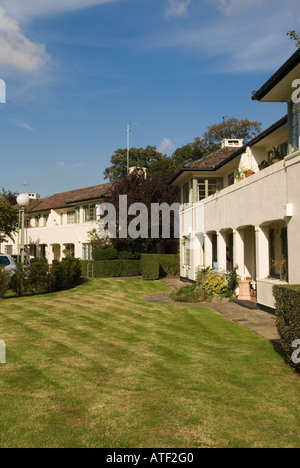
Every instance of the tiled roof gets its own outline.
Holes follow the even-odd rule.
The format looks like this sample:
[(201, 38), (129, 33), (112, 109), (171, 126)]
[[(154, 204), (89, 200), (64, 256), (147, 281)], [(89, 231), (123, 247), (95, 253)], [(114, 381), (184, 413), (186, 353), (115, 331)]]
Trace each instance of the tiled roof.
[(34, 213), (34, 212), (49, 211), (52, 209), (61, 209), (69, 207), (76, 203), (83, 202), (93, 201), (98, 199), (105, 198), (108, 193), (114, 184), (110, 182), (110, 183), (99, 185), (81, 189), (66, 192), (57, 194), (42, 200), (31, 200), (29, 207), (27, 208), (27, 212)]
[(194, 170), (192, 169), (201, 170), (213, 170), (218, 166), (225, 161), (238, 150), (237, 149), (236, 147), (234, 148), (223, 148), (219, 150), (214, 153), (207, 156), (187, 166), (184, 166), (184, 169), (189, 169)]

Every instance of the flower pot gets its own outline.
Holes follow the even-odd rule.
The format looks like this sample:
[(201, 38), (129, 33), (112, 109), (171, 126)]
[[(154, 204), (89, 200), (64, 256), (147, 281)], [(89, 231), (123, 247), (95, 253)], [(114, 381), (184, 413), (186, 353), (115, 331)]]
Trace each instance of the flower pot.
[(263, 164), (261, 164), (258, 166), (260, 171), (265, 169), (266, 168), (270, 166)]
[(246, 178), (251, 176), (251, 175), (255, 174), (255, 172), (251, 170), (249, 170), (245, 172), (245, 176)]

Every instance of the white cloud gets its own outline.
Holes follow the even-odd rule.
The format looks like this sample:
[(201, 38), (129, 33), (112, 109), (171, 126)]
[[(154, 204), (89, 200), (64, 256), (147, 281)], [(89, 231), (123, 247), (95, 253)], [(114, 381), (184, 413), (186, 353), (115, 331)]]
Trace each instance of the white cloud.
[(93, 6), (99, 5), (107, 3), (111, 3), (119, 0), (2, 0), (1, 3), (3, 7), (7, 10), (9, 14), (21, 21), (25, 21), (38, 16), (46, 15), (78, 10)]
[(11, 119), (8, 121), (13, 125), (17, 127), (19, 127), (29, 131), (33, 131), (35, 130), (32, 126), (25, 122), (17, 120)]
[(56, 166), (62, 169), (72, 169), (79, 168), (85, 166), (85, 163), (79, 163), (67, 166), (65, 162), (61, 161), (60, 161), (56, 163)]
[(50, 58), (46, 51), (45, 45), (35, 43), (29, 40), (22, 32), (17, 21), (8, 15), (4, 8), (0, 6), (0, 62), (1, 70), (10, 70), (12, 69), (30, 73), (39, 71), (46, 63), (50, 61)]
[(188, 13), (188, 8), (191, 2), (191, 0), (168, 0), (168, 3), (165, 10), (165, 16), (168, 17), (179, 17), (186, 16)]
[(162, 153), (166, 153), (167, 152), (172, 148), (172, 141), (168, 138), (164, 138), (158, 148), (158, 151)]
[[(296, 49), (286, 36), (286, 32), (290, 29), (296, 29), (296, 24), (299, 23), (300, 15), (299, 0), (284, 0), (245, 0), (214, 0), (211, 16), (204, 21), (190, 22), (188, 26), (183, 25), (175, 30), (161, 32), (156, 39), (148, 40), (144, 47), (169, 48), (181, 48), (196, 56), (207, 57), (211, 62), (208, 72), (238, 72), (272, 70), (282, 63)], [(227, 14), (231, 11), (235, 11), (235, 14)], [(246, 13), (243, 8), (248, 7)], [(218, 15), (215, 9), (219, 9)]]
[(219, 7), (224, 13), (229, 14), (235, 14), (233, 13), (239, 14), (241, 10), (244, 10), (250, 7), (254, 7), (265, 3), (269, 0), (217, 0), (219, 5)]

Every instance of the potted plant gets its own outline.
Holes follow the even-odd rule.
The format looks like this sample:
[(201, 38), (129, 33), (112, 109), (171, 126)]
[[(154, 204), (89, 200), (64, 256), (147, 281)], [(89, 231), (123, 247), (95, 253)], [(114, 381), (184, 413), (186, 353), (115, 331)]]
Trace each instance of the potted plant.
[(260, 171), (261, 170), (262, 170), (270, 166), (269, 165), (269, 164), (267, 160), (263, 160), (259, 166), (258, 166)]
[(280, 147), (273, 147), (271, 154), (271, 159), (272, 163), (275, 163), (281, 161), (283, 158), (282, 153), (280, 149)]
[(245, 169), (244, 172), (246, 178), (251, 176), (252, 175), (256, 173), (252, 170), (250, 169), (249, 169)]
[(244, 170), (243, 170), (239, 168), (234, 172), (235, 181), (236, 180), (237, 182), (243, 180), (245, 177)]

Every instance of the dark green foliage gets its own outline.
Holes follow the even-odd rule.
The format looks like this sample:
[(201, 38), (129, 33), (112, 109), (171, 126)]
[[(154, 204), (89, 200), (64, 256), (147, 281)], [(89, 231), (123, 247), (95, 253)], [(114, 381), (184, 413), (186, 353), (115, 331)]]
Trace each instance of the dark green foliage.
[(165, 255), (145, 254), (141, 256), (142, 260), (142, 274), (144, 279), (149, 280), (156, 280), (161, 277), (170, 275), (175, 276), (180, 276), (180, 262), (179, 255)]
[(62, 265), (64, 272), (64, 278), (66, 289), (68, 289), (77, 286), (81, 281), (81, 277), (82, 273), (81, 264), (80, 260), (75, 258), (69, 257), (66, 258), (62, 260)]
[(90, 270), (90, 274), (92, 271), (94, 277), (106, 278), (115, 277), (126, 277), (141, 276), (141, 260), (110, 260), (106, 261), (104, 260), (102, 261), (95, 262), (85, 261), (81, 261), (83, 275), (87, 277), (88, 271), (88, 265), (92, 265), (92, 268)]
[(237, 272), (238, 267), (236, 265), (231, 272), (227, 273), (226, 277), (228, 290), (229, 290), (233, 295), (238, 287), (240, 277)]
[(17, 231), (18, 223), (18, 219), (17, 212), (14, 208), (11, 202), (12, 201), (9, 192), (8, 194), (3, 188), (1, 193), (0, 191), (0, 243), (5, 242), (8, 238), (12, 239), (12, 235)]
[(6, 271), (2, 265), (0, 267), (0, 299), (2, 299), (4, 295), (8, 290), (10, 286), (10, 274)]
[(61, 262), (56, 261), (50, 266), (49, 277), (49, 291), (53, 292), (54, 291), (60, 291), (66, 289), (67, 289), (67, 280), (65, 272), (66, 270)]
[(33, 294), (45, 293), (48, 292), (49, 282), (49, 266), (47, 260), (39, 260), (33, 263), (32, 262), (29, 272), (27, 283), (29, 292)]
[(24, 267), (22, 263), (18, 263), (15, 271), (11, 279), (11, 289), (20, 297), (25, 295), (28, 291), (28, 282), (27, 280), (29, 275), (29, 271), (24, 269)]
[(114, 248), (95, 248), (97, 249), (93, 249), (93, 259), (94, 261), (107, 260), (116, 260), (118, 257), (118, 253), (116, 249)]
[(160, 277), (160, 265), (158, 257), (158, 255), (151, 255), (144, 254), (141, 258), (142, 271), (143, 279), (146, 280), (158, 280)]
[(32, 295), (65, 290), (77, 286), (81, 281), (81, 265), (80, 260), (68, 257), (61, 262), (55, 262), (49, 266), (47, 260), (41, 260), (37, 259), (31, 264), (30, 269), (24, 269), (23, 264), (18, 264), (14, 275), (11, 280), (11, 289), (19, 296), (23, 296), (31, 293)]
[(123, 251), (118, 252), (118, 258), (121, 260), (133, 260), (137, 259), (134, 253), (130, 251), (123, 250)]
[(275, 298), (276, 316), (276, 321), (277, 329), (281, 339), (282, 345), (286, 353), (288, 362), (300, 371), (300, 364), (295, 365), (292, 361), (292, 355), (296, 349), (291, 346), (293, 342), (300, 339), (300, 285), (277, 285), (273, 287), (273, 294)]

